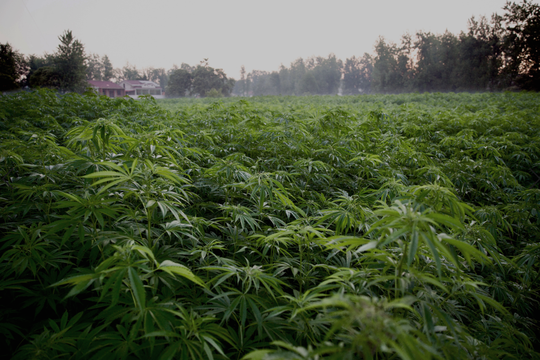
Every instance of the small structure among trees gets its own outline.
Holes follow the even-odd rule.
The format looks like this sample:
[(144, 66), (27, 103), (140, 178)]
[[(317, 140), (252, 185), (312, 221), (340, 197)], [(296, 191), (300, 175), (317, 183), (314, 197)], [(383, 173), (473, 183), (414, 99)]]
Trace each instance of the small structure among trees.
[(156, 98), (164, 98), (164, 95), (160, 86), (156, 83), (152, 81), (144, 80), (125, 80), (120, 83), (120, 87), (125, 90), (125, 94), (131, 97), (136, 99), (140, 96), (145, 95), (150, 95)]
[(101, 81), (91, 80), (87, 83), (95, 90), (97, 94), (104, 95), (112, 98), (125, 96), (125, 89), (121, 86), (113, 82), (109, 81)]

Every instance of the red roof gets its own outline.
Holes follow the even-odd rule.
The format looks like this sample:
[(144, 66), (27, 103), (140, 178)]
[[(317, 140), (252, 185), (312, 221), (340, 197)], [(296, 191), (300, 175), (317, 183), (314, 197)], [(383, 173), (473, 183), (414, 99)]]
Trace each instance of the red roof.
[(119, 85), (110, 81), (96, 81), (93, 80), (88, 82), (91, 86), (96, 87), (102, 89), (122, 89), (124, 88)]

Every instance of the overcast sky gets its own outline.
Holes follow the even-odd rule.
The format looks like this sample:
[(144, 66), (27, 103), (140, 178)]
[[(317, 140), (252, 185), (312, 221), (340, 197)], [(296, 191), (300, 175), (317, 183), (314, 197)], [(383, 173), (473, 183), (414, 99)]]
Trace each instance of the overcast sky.
[(140, 68), (152, 66), (168, 69), (183, 62), (196, 66), (203, 58), (209, 58), (210, 67), (223, 68), (229, 77), (238, 78), (241, 65), (245, 65), (246, 70), (277, 70), (281, 63), (287, 66), (298, 57), (325, 56), (333, 52), (342, 61), (354, 55), (360, 56), (365, 52), (372, 53), (374, 44), (379, 35), (396, 43), (406, 31), (412, 34), (419, 30), (441, 33), (447, 30), (456, 34), (467, 29), (467, 20), (472, 16), (490, 16), (496, 12), (502, 15), (506, 0), (336, 0), (329, 1), (279, 0), (266, 1), (248, 0), (191, 0), (0, 0), (0, 43), (8, 43), (25, 55), (55, 52), (59, 42), (57, 37), (69, 28), (84, 45), (87, 53), (107, 54), (115, 67), (123, 67), (127, 62)]

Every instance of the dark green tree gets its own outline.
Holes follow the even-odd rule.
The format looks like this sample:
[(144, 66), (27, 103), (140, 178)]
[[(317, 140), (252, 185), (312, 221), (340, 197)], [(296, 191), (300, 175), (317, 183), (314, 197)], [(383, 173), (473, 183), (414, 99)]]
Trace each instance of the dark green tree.
[(373, 61), (372, 84), (372, 88), (375, 92), (388, 93), (396, 93), (405, 91), (409, 85), (410, 74), (409, 61), (407, 54), (408, 50), (406, 46), (401, 48), (393, 43), (387, 43), (383, 37), (380, 37), (375, 45), (375, 55)]
[(59, 35), (60, 44), (55, 55), (55, 66), (60, 76), (60, 89), (66, 91), (81, 92), (85, 90), (87, 86), (86, 79), (86, 58), (83, 44), (78, 40), (76, 40), (70, 30), (66, 30), (60, 37)]
[(241, 67), (240, 75), (241, 73), (240, 79), (241, 80), (237, 82), (240, 90), (240, 95), (242, 96), (246, 96), (247, 94), (246, 74), (245, 66), (243, 64)]
[(114, 76), (114, 70), (111, 62), (107, 55), (102, 56), (102, 77), (104, 81), (107, 81), (111, 80)]
[(235, 81), (234, 79), (228, 79), (222, 69), (214, 69), (208, 65), (208, 59), (204, 59), (195, 69), (192, 74), (193, 78), (192, 87), (192, 95), (203, 97), (211, 90), (214, 89), (221, 92), (224, 96), (228, 96), (231, 94)]
[(280, 88), (280, 77), (278, 71), (270, 72), (258, 70), (253, 70), (250, 74), (252, 93), (254, 96), (271, 95), (278, 95), (281, 93)]
[(168, 97), (184, 97), (189, 95), (191, 90), (193, 78), (190, 72), (184, 69), (176, 69), (170, 74), (168, 84), (165, 91)]
[(457, 70), (458, 54), (458, 40), (453, 34), (446, 32), (441, 35), (437, 35), (418, 31), (414, 45), (417, 55), (414, 81), (416, 88), (421, 91), (455, 91), (457, 88), (456, 80), (458, 77)]
[(28, 65), (23, 56), (17, 51), (13, 49), (9, 43), (4, 44), (0, 44), (0, 91), (6, 91), (15, 90), (19, 88), (23, 79), (28, 74)]
[(498, 19), (502, 28), (503, 38), (503, 51), (504, 55), (503, 72), (511, 77), (515, 84), (525, 89), (540, 90), (540, 5), (532, 3), (530, 0), (523, 0), (523, 3), (507, 2), (504, 8), (506, 12)]
[(277, 71), (272, 71), (269, 75), (269, 80), (270, 86), (272, 90), (272, 95), (280, 95), (281, 93), (281, 82), (279, 74)]
[(102, 62), (100, 56), (97, 54), (91, 54), (87, 56), (87, 58), (86, 79), (89, 80), (103, 80), (103, 73), (104, 71)]
[(28, 82), (30, 87), (41, 87), (54, 89), (58, 90), (61, 89), (61, 82), (62, 76), (54, 66), (43, 66), (35, 70), (29, 78)]
[(468, 33), (461, 33), (459, 37), (458, 52), (459, 61), (457, 66), (456, 79), (457, 90), (468, 90), (483, 91), (500, 87), (499, 72), (501, 65), (501, 49), (499, 37), (496, 31), (495, 27), (491, 26), (485, 17), (481, 17), (477, 20), (473, 17), (469, 20)]
[(31, 86), (30, 79), (35, 72), (40, 68), (46, 66), (54, 68), (55, 58), (54, 60), (54, 55), (50, 54), (45, 54), (42, 56), (38, 56), (33, 54), (27, 57), (27, 63), (29, 68), (26, 81), (27, 85)]
[(246, 84), (245, 88), (246, 94), (246, 96), (250, 96), (252, 87), (251, 86), (252, 82), (252, 78), (251, 73), (248, 73), (246, 77), (245, 84)]
[(244, 65), (241, 66), (240, 75), (240, 80), (235, 82), (235, 86), (233, 90), (237, 95), (242, 96), (249, 96), (249, 93), (252, 86), (253, 74), (251, 73), (247, 74)]
[(301, 82), (306, 72), (306, 65), (303, 59), (300, 58), (291, 63), (289, 75), (290, 81), (293, 85), (292, 91), (289, 95), (295, 95), (302, 94), (303, 90), (301, 87)]
[(294, 81), (291, 70), (283, 65), (281, 65), (279, 70), (280, 86), (281, 94), (284, 95), (293, 95), (294, 93), (295, 86)]
[(359, 59), (354, 56), (345, 60), (343, 71), (343, 94), (348, 95), (353, 95), (357, 94), (361, 91), (360, 84), (360, 78), (361, 72), (359, 63)]
[(269, 85), (268, 77), (269, 73), (266, 71), (258, 70), (254, 70), (250, 73), (251, 87), (253, 96), (258, 96), (269, 95), (270, 90)]
[(144, 70), (144, 71), (148, 80), (151, 81), (158, 83), (163, 90), (167, 87), (169, 78), (165, 69), (161, 68), (155, 68), (151, 67)]
[(144, 71), (142, 70), (137, 69), (135, 65), (131, 65), (130, 66), (129, 61), (123, 68), (115, 70), (115, 77), (116, 77), (118, 81), (131, 80), (148, 80), (146, 75)]
[(320, 90), (319, 85), (315, 76), (314, 71), (310, 70), (309, 70), (304, 73), (304, 74), (299, 84), (299, 93), (302, 95), (308, 95), (319, 94)]
[(359, 87), (363, 93), (370, 93), (371, 91), (372, 76), (373, 70), (373, 61), (372, 56), (367, 53), (365, 53), (359, 61), (360, 70)]
[(369, 93), (371, 89), (371, 80), (373, 68), (373, 61), (371, 57), (367, 52), (360, 58), (356, 58), (354, 55), (351, 59), (346, 59), (343, 69), (343, 94), (348, 95), (355, 95), (361, 93)]
[(336, 59), (335, 54), (330, 54), (328, 58), (318, 57), (315, 58), (310, 62), (314, 65), (310, 66), (318, 86), (317, 94), (337, 94), (339, 89), (341, 78), (343, 65), (341, 60)]

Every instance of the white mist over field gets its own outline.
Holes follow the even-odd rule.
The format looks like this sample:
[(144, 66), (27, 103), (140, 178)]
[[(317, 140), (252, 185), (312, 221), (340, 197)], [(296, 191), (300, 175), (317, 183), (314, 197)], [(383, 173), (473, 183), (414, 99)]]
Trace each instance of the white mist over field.
[(235, 0), (184, 1), (172, 0), (140, 1), (116, 0), (0, 0), (0, 43), (8, 43), (25, 55), (55, 52), (58, 42), (58, 36), (68, 29), (85, 45), (86, 53), (107, 54), (115, 67), (123, 67), (127, 62), (138, 67), (160, 67), (168, 69), (183, 62), (196, 66), (203, 58), (208, 58), (211, 66), (223, 69), (229, 76), (238, 78), (241, 65), (245, 65), (248, 72), (254, 69), (271, 71), (277, 69), (282, 63), (286, 66), (299, 57), (326, 56), (331, 53), (342, 59), (372, 51), (375, 42), (380, 35), (396, 43), (406, 31), (412, 34), (419, 30), (441, 33), (447, 30), (456, 34), (467, 29), (467, 20), (472, 16), (490, 16), (496, 12), (501, 13), (506, 0), (456, 0), (452, 1), (426, 0), (354, 1), (348, 0), (322, 1), (287, 0), (259, 1)]

